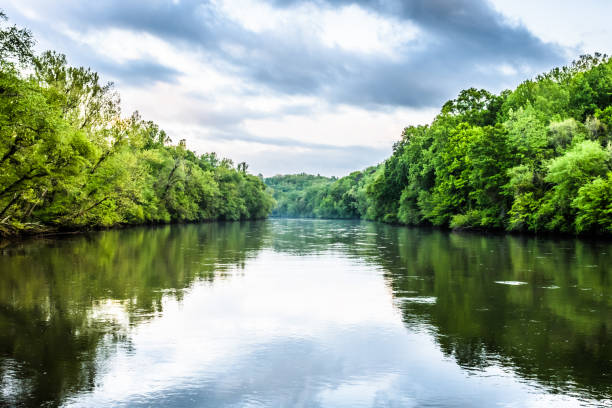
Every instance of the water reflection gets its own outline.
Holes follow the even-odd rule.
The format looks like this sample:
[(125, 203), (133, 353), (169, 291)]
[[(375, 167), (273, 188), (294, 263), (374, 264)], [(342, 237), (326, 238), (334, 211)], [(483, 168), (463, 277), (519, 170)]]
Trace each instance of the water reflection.
[(231, 267), (244, 267), (246, 260), (258, 251), (267, 227), (265, 223), (228, 223), (130, 229), (123, 231), (109, 231), (66, 239), (32, 242), (4, 249), (0, 266), (0, 372), (1, 400), (10, 405), (21, 404), (30, 406), (57, 405), (69, 395), (94, 388), (100, 361), (106, 360), (114, 347), (131, 348), (130, 327), (161, 315), (163, 299), (181, 300), (185, 289), (196, 279), (209, 281), (220, 276)]
[(0, 405), (250, 406), (490, 406), (496, 404), (607, 404), (612, 396), (612, 308), (610, 271), (612, 244), (572, 240), (550, 240), (509, 236), (486, 236), (404, 228), (353, 221), (275, 220), (264, 222), (191, 225), (111, 231), (51, 241), (37, 241), (3, 249), (0, 267)]
[(434, 306), (402, 301), (400, 307), (406, 322), (427, 320), (435, 327), (437, 340), (445, 354), (454, 357), (459, 365), (468, 368), (482, 368), (498, 362), (511, 368), (523, 378), (534, 378), (554, 392), (567, 392), (599, 398), (609, 397), (612, 390), (612, 306), (610, 274), (608, 266), (612, 264), (611, 244), (570, 240), (545, 240), (512, 236), (490, 236), (451, 234), (412, 229), (387, 228), (379, 230), (378, 239), (388, 244), (378, 260), (385, 263), (388, 278), (396, 295), (412, 291), (436, 299)]

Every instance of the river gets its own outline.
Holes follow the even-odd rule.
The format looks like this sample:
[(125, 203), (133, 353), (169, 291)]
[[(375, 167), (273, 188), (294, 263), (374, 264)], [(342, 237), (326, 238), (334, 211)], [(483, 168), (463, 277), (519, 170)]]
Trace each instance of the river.
[(0, 406), (319, 407), (375, 407), (610, 406), (612, 402), (612, 242), (447, 232), (353, 221), (271, 219), (266, 221), (140, 227), (11, 244), (0, 250)]

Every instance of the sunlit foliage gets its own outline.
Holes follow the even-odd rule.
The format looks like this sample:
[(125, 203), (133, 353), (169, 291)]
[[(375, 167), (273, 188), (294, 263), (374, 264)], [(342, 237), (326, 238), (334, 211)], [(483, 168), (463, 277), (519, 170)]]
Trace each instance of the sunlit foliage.
[(119, 98), (111, 83), (102, 83), (97, 73), (88, 68), (69, 66), (65, 56), (51, 51), (36, 55), (32, 50), (33, 41), (29, 32), (12, 26), (2, 26), (0, 34), (0, 235), (53, 228), (76, 228), (107, 227), (123, 224), (164, 223), (177, 221), (236, 220), (266, 217), (273, 205), (273, 200), (262, 180), (246, 172), (246, 162), (235, 167), (228, 159), (219, 160), (214, 153), (198, 156), (187, 148), (184, 139), (173, 145), (169, 136), (153, 122), (142, 119), (137, 112), (126, 118), (121, 116)]

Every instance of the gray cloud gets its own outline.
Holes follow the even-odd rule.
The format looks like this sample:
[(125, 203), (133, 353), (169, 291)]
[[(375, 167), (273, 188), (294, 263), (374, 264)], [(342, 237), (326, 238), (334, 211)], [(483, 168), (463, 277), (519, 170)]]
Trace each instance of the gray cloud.
[[(563, 49), (558, 45), (544, 43), (522, 26), (512, 26), (484, 0), (414, 0), (410, 1), (356, 0), (320, 0), (319, 4), (334, 7), (356, 4), (373, 12), (415, 24), (422, 31), (423, 37), (416, 46), (398, 50), (399, 61), (386, 61), (362, 59), (353, 63), (359, 75), (346, 76), (334, 94), (337, 100), (361, 105), (368, 104), (385, 104), (417, 107), (424, 106), (437, 106), (461, 90), (472, 86), (492, 88), (498, 90), (509, 83), (513, 84), (522, 79), (525, 74), (519, 68), (517, 74), (504, 79), (496, 68), (505, 65), (517, 68), (528, 67), (532, 74), (564, 62)], [(273, 4), (286, 7), (292, 7), (305, 2), (294, 0), (275, 0)]]
[[(207, 2), (188, 0), (176, 3), (161, 0), (124, 2), (116, 0), (88, 3), (73, 0), (61, 8), (40, 5), (48, 12), (68, 21), (72, 27), (82, 30), (90, 28), (116, 27), (155, 34), (179, 46), (197, 50), (212, 57), (212, 62), (231, 66), (235, 73), (249, 80), (255, 86), (262, 86), (282, 94), (320, 96), (332, 102), (371, 107), (386, 105), (417, 107), (438, 106), (461, 89), (476, 86), (499, 90), (502, 86), (518, 82), (525, 73), (503, 77), (496, 68), (505, 65), (518, 68), (528, 67), (532, 74), (563, 62), (562, 49), (558, 46), (544, 43), (522, 26), (512, 26), (484, 0), (426, 0), (400, 1), (365, 0), (357, 1), (338, 0), (316, 1), (320, 8), (356, 4), (374, 13), (414, 24), (422, 31), (422, 37), (398, 50), (394, 60), (373, 56), (362, 55), (327, 47), (313, 39), (276, 32), (253, 33), (228, 19)], [(172, 80), (176, 73), (166, 69), (142, 66), (149, 70), (143, 79)], [(113, 74), (129, 82), (135, 78), (133, 70), (108, 70)], [(277, 0), (270, 3), (278, 7), (292, 7), (305, 2), (292, 0)], [(238, 46), (247, 51), (239, 55), (229, 53), (224, 45)]]
[(130, 60), (122, 64), (109, 63), (105, 60), (93, 64), (97, 69), (110, 74), (114, 77), (119, 78), (122, 84), (128, 84), (132, 86), (148, 85), (152, 82), (159, 82), (176, 83), (181, 74), (180, 71), (168, 66), (151, 61), (140, 59), (135, 60)]

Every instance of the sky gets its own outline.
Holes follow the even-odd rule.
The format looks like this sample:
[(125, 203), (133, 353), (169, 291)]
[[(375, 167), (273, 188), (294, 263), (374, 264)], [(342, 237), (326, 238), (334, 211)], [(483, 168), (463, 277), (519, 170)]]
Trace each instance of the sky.
[(612, 12), (612, 0), (548, 0), (528, 1), (506, 0), (177, 0), (107, 0), (101, 1), (61, 0), (7, 0), (2, 7), (12, 23), (29, 28), (35, 36), (38, 50), (52, 49), (66, 54), (71, 65), (90, 67), (101, 74), (103, 80), (113, 82), (121, 97), (124, 116), (138, 110), (145, 119), (157, 122), (175, 142), (186, 138), (188, 147), (199, 153), (214, 151), (237, 162), (247, 161), (250, 172), (267, 176), (303, 172), (338, 177), (384, 161), (405, 126), (430, 123), (444, 102), (455, 97), (460, 90), (474, 87), (499, 92), (551, 68), (571, 62), (580, 55), (597, 51), (612, 54), (612, 29), (607, 21)]

